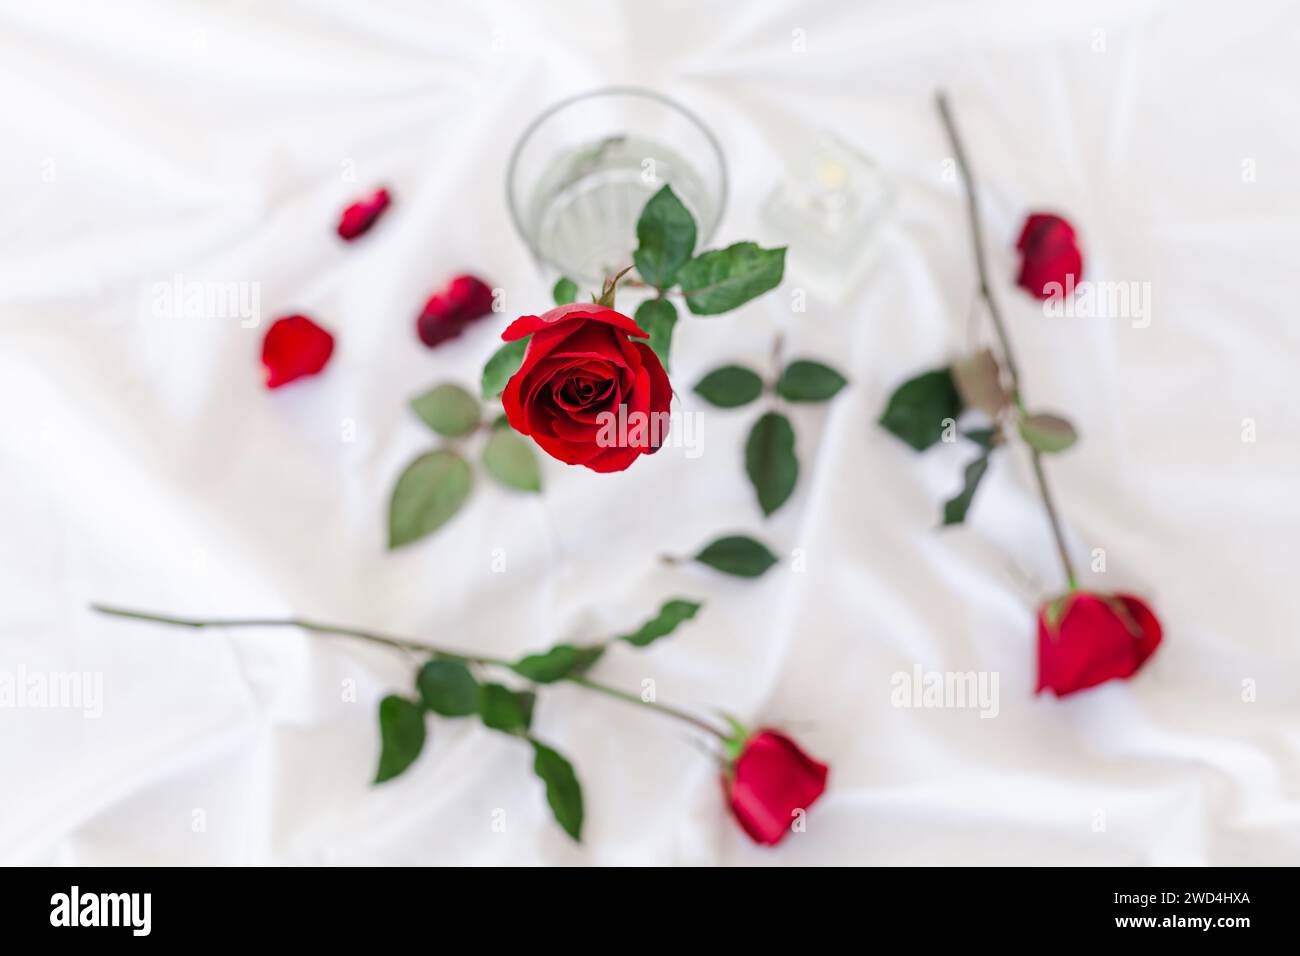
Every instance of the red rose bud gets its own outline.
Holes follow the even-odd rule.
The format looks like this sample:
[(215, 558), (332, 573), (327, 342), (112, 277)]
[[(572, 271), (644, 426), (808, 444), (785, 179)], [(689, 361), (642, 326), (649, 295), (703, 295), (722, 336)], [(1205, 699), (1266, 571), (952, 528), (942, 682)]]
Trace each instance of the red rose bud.
[(1027, 217), (1016, 247), (1023, 254), (1017, 284), (1036, 297), (1046, 299), (1063, 295), (1074, 288), (1082, 276), (1082, 255), (1077, 245), (1075, 231), (1065, 219), (1052, 214), (1034, 213)]
[(523, 435), (531, 436), (546, 453), (565, 463), (582, 465), (600, 473), (626, 470), (640, 455), (656, 452), (666, 437), (672, 389), (658, 356), (644, 343), (630, 340), (649, 337), (631, 318), (603, 305), (574, 303), (553, 309), (540, 316), (520, 316), (501, 335), (507, 343), (531, 335), (521, 367), (510, 379), (501, 397), (510, 425)]
[(345, 240), (352, 241), (367, 232), (390, 205), (391, 198), (388, 189), (380, 188), (369, 197), (347, 207), (342, 213), (337, 228), (338, 235)]
[(1151, 609), (1138, 598), (1123, 594), (1107, 595), (1076, 591), (1049, 602), (1038, 612), (1039, 677), (1037, 691), (1050, 690), (1059, 697), (1094, 686), (1114, 678), (1127, 678), (1134, 674), (1156, 650), (1162, 639), (1161, 626)]
[(268, 329), (263, 341), (262, 362), (266, 370), (266, 386), (274, 389), (300, 378), (317, 374), (327, 363), (334, 349), (334, 337), (306, 316), (293, 315), (276, 319)]
[(762, 730), (747, 739), (738, 757), (723, 775), (723, 786), (731, 812), (749, 837), (758, 843), (770, 846), (776, 845), (791, 831), (792, 825), (825, 791), (829, 768), (806, 754), (788, 737), (771, 730)]
[(431, 348), (459, 335), (469, 323), (492, 312), (494, 299), (492, 289), (482, 280), (470, 275), (462, 275), (453, 279), (446, 288), (432, 296), (427, 302), (417, 320), (417, 331), (422, 343)]

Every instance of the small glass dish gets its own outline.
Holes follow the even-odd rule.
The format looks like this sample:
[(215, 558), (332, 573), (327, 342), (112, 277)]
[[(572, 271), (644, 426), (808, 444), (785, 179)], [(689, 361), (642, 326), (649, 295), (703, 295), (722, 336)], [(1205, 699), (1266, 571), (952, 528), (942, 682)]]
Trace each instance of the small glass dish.
[(828, 304), (839, 304), (861, 277), (870, 259), (870, 241), (895, 201), (895, 191), (875, 161), (832, 133), (824, 131), (805, 141), (787, 160), (786, 176), (768, 196), (762, 211), (765, 226), (789, 246), (790, 269), (812, 293)]
[(667, 182), (695, 217), (698, 229), (697, 249), (707, 247), (720, 221), (727, 198), (727, 175), (722, 151), (712, 132), (688, 110), (661, 94), (633, 87), (611, 87), (573, 96), (547, 109), (525, 129), (512, 153), (507, 174), (507, 197), (514, 224), (541, 268), (598, 289), (603, 278), (629, 265), (636, 245), (635, 225), (646, 202)]

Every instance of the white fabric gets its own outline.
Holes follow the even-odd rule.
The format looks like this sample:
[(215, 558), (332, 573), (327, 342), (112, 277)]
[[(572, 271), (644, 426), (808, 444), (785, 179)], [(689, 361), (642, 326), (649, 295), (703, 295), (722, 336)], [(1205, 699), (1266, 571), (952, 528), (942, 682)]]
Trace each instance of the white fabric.
[[(1289, 383), (1300, 347), (1292, 300), (1300, 226), (1300, 10), (1291, 2), (1099, 2), (700, 4), (26, 2), (1, 3), (0, 300), (0, 670), (102, 672), (103, 717), (56, 709), (0, 708), (0, 860), (24, 863), (1135, 863), (1284, 863), (1300, 859), (1300, 669), (1295, 646), (1300, 411)], [(482, 478), (464, 512), (434, 538), (393, 555), (384, 552), (386, 498), (404, 462), (433, 443), (404, 403), (438, 380), (472, 382), (508, 318), (545, 307), (549, 289), (512, 230), (503, 199), (504, 162), (522, 125), (559, 97), (612, 82), (653, 86), (689, 105), (715, 130), (729, 158), (731, 197), (719, 238), (770, 240), (758, 218), (787, 142), (826, 126), (878, 159), (901, 192), (865, 282), (845, 307), (791, 312), (792, 273), (781, 290), (725, 318), (681, 320), (673, 376), (684, 410), (703, 410), (689, 386), (724, 360), (762, 365), (779, 330), (789, 353), (831, 359), (853, 382), (831, 405), (794, 410), (802, 474), (792, 502), (764, 522), (741, 471), (741, 446), (757, 409), (705, 413), (702, 457), (671, 449), (610, 477), (546, 461), (544, 498), (508, 494)], [(586, 790), (586, 842), (578, 848), (552, 823), (526, 747), (468, 722), (436, 721), (424, 756), (402, 779), (374, 788), (377, 699), (409, 687), (410, 663), (381, 649), (290, 631), (194, 632), (102, 619), (86, 609), (95, 600), (194, 615), (306, 615), (505, 655), (619, 632), (677, 594), (706, 602), (698, 619), (649, 651), (613, 650), (598, 674), (629, 690), (652, 678), (662, 699), (786, 728), (832, 767), (829, 792), (779, 850), (754, 847), (726, 817), (712, 762), (673, 724), (567, 686), (544, 691), (536, 731), (574, 760)], [(1166, 625), (1166, 644), (1139, 677), (1063, 700), (1034, 696), (1034, 606), (1061, 581), (1023, 456), (995, 460), (964, 529), (934, 530), (970, 451), (942, 445), (919, 457), (875, 425), (886, 395), (905, 377), (953, 358), (965, 346), (974, 279), (963, 205), (931, 98), (948, 88), (982, 187), (988, 243), (1032, 403), (1072, 415), (1084, 441), (1049, 466), (1080, 562), (1104, 547), (1108, 569), (1088, 582), (1147, 595)], [(1030, 209), (1061, 210), (1080, 227), (1088, 278), (1151, 283), (1153, 320), (1049, 319), (1010, 283), (1016, 227)], [(267, 318), (304, 310), (338, 333), (338, 351), (323, 377), (267, 393), (257, 359)], [(505, 311), (434, 353), (414, 340), (413, 317), (428, 293), (466, 269), (505, 289)], [(153, 318), (148, 290), (174, 276), (259, 282), (264, 323)], [(914, 668), (999, 673), (999, 714), (892, 707), (891, 675)], [(757, 533), (788, 560), (753, 583), (659, 562), (730, 530)], [(346, 247), (331, 232), (342, 205), (377, 182), (391, 185), (396, 204), (374, 233)]]

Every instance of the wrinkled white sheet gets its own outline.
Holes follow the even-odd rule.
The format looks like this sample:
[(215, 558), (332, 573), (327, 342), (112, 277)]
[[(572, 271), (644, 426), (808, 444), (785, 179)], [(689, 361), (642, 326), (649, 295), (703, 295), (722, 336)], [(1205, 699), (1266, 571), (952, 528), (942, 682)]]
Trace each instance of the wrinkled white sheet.
[[(1296, 640), (1300, 408), (1291, 385), (1300, 346), (1293, 291), (1300, 226), (1300, 10), (1288, 2), (637, 4), (4, 2), (0, 35), (0, 668), (103, 673), (103, 717), (68, 710), (0, 709), (0, 860), (25, 863), (1122, 863), (1293, 863), (1300, 859), (1300, 671)], [(431, 442), (404, 402), (438, 380), (472, 381), (508, 317), (544, 307), (548, 290), (511, 228), (502, 195), (506, 155), (524, 122), (559, 97), (612, 82), (653, 86), (687, 103), (714, 128), (729, 157), (732, 190), (721, 239), (763, 238), (758, 207), (779, 173), (783, 145), (825, 126), (879, 159), (901, 193), (864, 284), (845, 306), (791, 313), (786, 287), (735, 314), (679, 324), (674, 377), (684, 409), (702, 410), (689, 386), (726, 359), (762, 364), (778, 330), (792, 353), (831, 358), (853, 381), (832, 405), (795, 410), (802, 475), (793, 501), (764, 523), (740, 471), (744, 434), (756, 411), (706, 412), (702, 458), (670, 449), (614, 477), (546, 462), (540, 501), (480, 483), (468, 508), (434, 539), (391, 556), (383, 550), (386, 497), (403, 463)], [(1105, 547), (1108, 570), (1089, 581), (1149, 596), (1166, 624), (1166, 644), (1139, 678), (1062, 700), (1034, 697), (1034, 604), (1060, 581), (1023, 457), (996, 460), (963, 530), (933, 530), (970, 450), (942, 446), (919, 458), (873, 424), (893, 386), (964, 348), (974, 280), (960, 188), (942, 175), (948, 150), (930, 98), (948, 87), (981, 182), (993, 268), (1009, 280), (1017, 225), (1030, 208), (1060, 209), (1080, 226), (1090, 278), (1151, 282), (1153, 322), (1049, 318), (1006, 282), (1003, 294), (1032, 402), (1071, 413), (1085, 439), (1050, 467), (1078, 556)], [(724, 815), (714, 766), (675, 726), (570, 687), (544, 692), (536, 731), (575, 760), (587, 797), (586, 846), (576, 847), (551, 821), (526, 748), (467, 722), (437, 721), (425, 756), (401, 780), (373, 789), (376, 700), (409, 682), (410, 664), (380, 649), (288, 631), (192, 632), (103, 620), (86, 610), (93, 599), (196, 615), (307, 615), (507, 654), (615, 633), (676, 594), (705, 601), (700, 618), (649, 652), (613, 651), (599, 674), (626, 688), (652, 677), (662, 698), (787, 728), (832, 767), (830, 790), (800, 833), (775, 851), (753, 847)], [(265, 317), (303, 309), (338, 333), (338, 351), (325, 376), (270, 394), (260, 386), (260, 330), (227, 320), (155, 320), (147, 290), (175, 276), (258, 282)], [(435, 353), (415, 342), (412, 317), (431, 290), (468, 268), (506, 289), (506, 311)], [(891, 707), (890, 676), (914, 668), (998, 673), (999, 714)], [(741, 529), (805, 557), (751, 583), (657, 560)], [(331, 232), (342, 204), (379, 181), (394, 188), (395, 208), (364, 241), (344, 247)]]

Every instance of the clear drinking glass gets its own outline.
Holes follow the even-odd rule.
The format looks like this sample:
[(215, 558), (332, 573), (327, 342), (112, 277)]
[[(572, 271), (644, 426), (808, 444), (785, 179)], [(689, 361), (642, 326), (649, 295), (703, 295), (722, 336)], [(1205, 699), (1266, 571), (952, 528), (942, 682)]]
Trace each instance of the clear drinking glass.
[(656, 92), (616, 86), (568, 98), (547, 109), (525, 129), (512, 154), (507, 175), (508, 200), (515, 225), (540, 266), (598, 290), (603, 278), (630, 264), (636, 244), (635, 225), (645, 202), (667, 182), (695, 217), (698, 225), (697, 248), (704, 248), (714, 234), (726, 202), (727, 180), (723, 155), (714, 135), (688, 110)]

